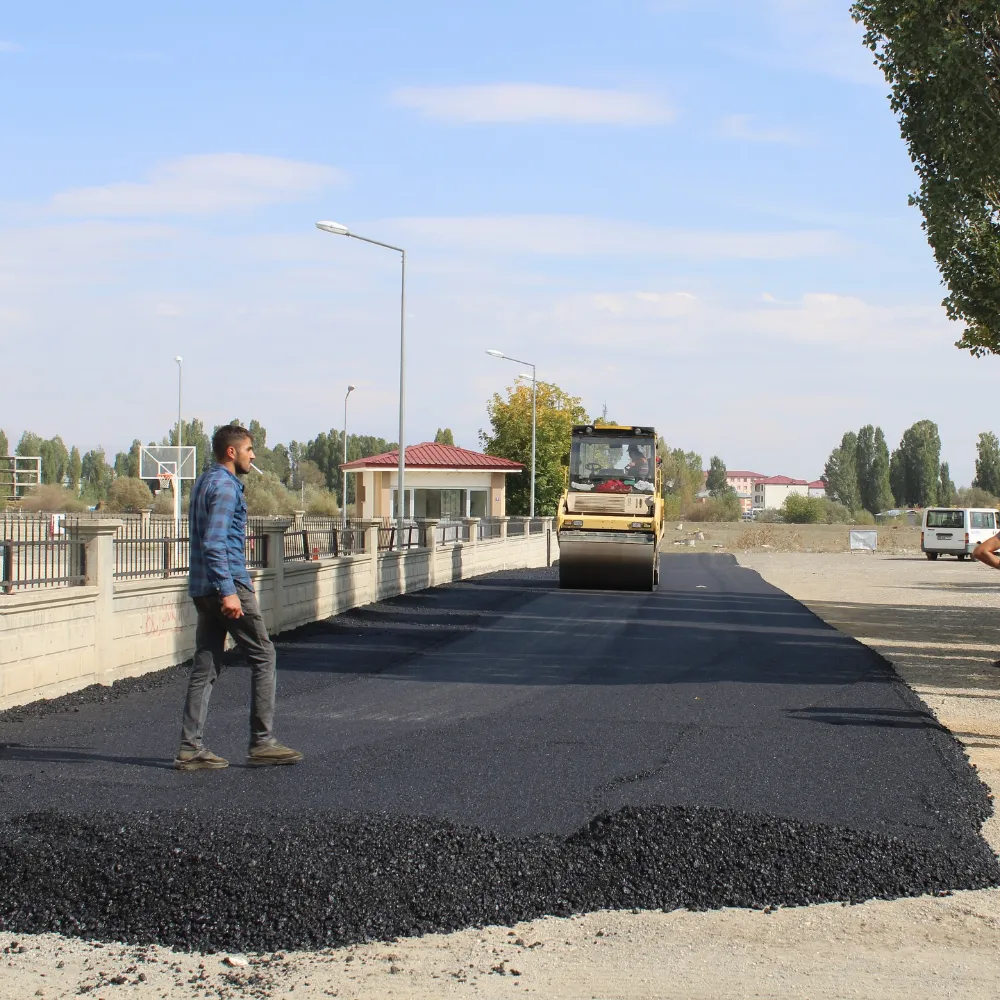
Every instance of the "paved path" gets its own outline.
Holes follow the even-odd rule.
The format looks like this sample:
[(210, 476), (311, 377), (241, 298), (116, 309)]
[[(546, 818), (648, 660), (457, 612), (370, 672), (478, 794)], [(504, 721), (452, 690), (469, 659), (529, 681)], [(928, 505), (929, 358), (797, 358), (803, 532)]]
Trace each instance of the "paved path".
[[(234, 766), (224, 772), (183, 774), (171, 770), (184, 682), (181, 671), (166, 684), (63, 713), (24, 718), (0, 715), (0, 817), (49, 807), (77, 812), (176, 808), (363, 811), (447, 818), (509, 834), (571, 833), (600, 811), (628, 804), (709, 805), (879, 831), (929, 843), (950, 841), (949, 816), (962, 807), (955, 747), (877, 655), (823, 623), (803, 606), (725, 556), (671, 555), (663, 559), (660, 590), (653, 594), (560, 592), (550, 570), (503, 574), (407, 596), (300, 630), (279, 643), (278, 735), (308, 754), (302, 767), (263, 771)], [(207, 738), (210, 747), (240, 762), (244, 746), (249, 679), (244, 668), (231, 668), (216, 686)]]

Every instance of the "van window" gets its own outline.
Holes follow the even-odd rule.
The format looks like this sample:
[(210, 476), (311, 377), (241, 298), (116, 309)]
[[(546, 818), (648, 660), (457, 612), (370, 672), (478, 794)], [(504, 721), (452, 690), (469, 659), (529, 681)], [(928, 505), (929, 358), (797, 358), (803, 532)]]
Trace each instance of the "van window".
[(942, 528), (960, 529), (964, 528), (964, 510), (929, 510), (927, 513), (927, 527)]
[(995, 514), (991, 512), (974, 511), (970, 513), (970, 527), (976, 529), (987, 529), (992, 530), (996, 527)]

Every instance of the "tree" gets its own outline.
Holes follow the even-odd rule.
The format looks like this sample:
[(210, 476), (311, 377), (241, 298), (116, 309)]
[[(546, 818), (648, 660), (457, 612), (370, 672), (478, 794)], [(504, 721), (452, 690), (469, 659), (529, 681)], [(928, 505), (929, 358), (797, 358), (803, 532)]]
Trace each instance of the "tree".
[(0, 428), (0, 457), (9, 457), (9, 441), (4, 431)]
[(439, 428), (435, 434), (434, 443), (454, 446), (455, 445), (453, 433), (450, 428)]
[(874, 452), (869, 477), (869, 499), (873, 502), (871, 507), (866, 506), (870, 513), (875, 514), (894, 508), (896, 502), (890, 482), (890, 457), (885, 437), (881, 427), (875, 427)]
[(78, 448), (74, 445), (70, 451), (67, 473), (69, 477), (69, 489), (75, 495), (79, 494), (82, 471), (82, 459)]
[(937, 504), (944, 506), (952, 506), (957, 492), (954, 483), (950, 477), (950, 471), (948, 463), (944, 462), (940, 464)]
[(730, 488), (726, 476), (726, 467), (720, 456), (713, 456), (710, 460), (710, 466), (705, 484), (705, 488), (714, 496), (718, 496), (722, 492)]
[(941, 469), (940, 452), (940, 437), (936, 424), (929, 420), (920, 420), (904, 432), (898, 449), (894, 452), (890, 468), (890, 477), (897, 502), (905, 505), (922, 506), (932, 506), (938, 502)]
[(42, 482), (54, 485), (62, 485), (66, 477), (69, 460), (69, 452), (60, 436), (56, 435), (51, 440), (41, 442), (40, 453), (42, 460)]
[(115, 457), (114, 468), (116, 477), (138, 478), (140, 473), (141, 443), (140, 439), (134, 439), (128, 452), (118, 452)]
[[(580, 399), (569, 395), (553, 384), (538, 382), (537, 386), (536, 423), (536, 515), (555, 515), (565, 483), (571, 445), (572, 425), (588, 423), (588, 417)], [(510, 514), (525, 515), (529, 514), (532, 408), (531, 386), (516, 385), (507, 390), (506, 399), (497, 392), (486, 404), (491, 426), (490, 432), (480, 431), (480, 440), (486, 453), (520, 462), (526, 467), (524, 473), (507, 477), (507, 509)]]
[(962, 488), (956, 491), (955, 506), (970, 507), (1000, 508), (1000, 498), (979, 487), (974, 486)]
[(891, 87), (891, 103), (919, 177), (920, 191), (909, 200), (922, 211), (924, 229), (950, 294), (944, 301), (949, 317), (967, 324), (959, 345), (977, 356), (1000, 352), (1000, 69), (1000, 23), (995, 0), (858, 0), (852, 7), (853, 18), (866, 26), (865, 40)]
[(38, 435), (29, 431), (24, 431), (22, 434), (15, 451), (15, 455), (23, 457), (36, 457), (42, 454), (44, 440)]
[(154, 500), (151, 490), (143, 480), (132, 477), (122, 476), (115, 479), (110, 485), (107, 492), (107, 509), (112, 512), (121, 513), (135, 513), (148, 508), (152, 508)]
[(977, 448), (977, 456), (975, 464), (976, 474), (972, 482), (972, 486), (982, 489), (995, 496), (1000, 496), (1000, 439), (992, 432), (982, 432), (979, 436)]
[(854, 513), (862, 507), (857, 466), (858, 436), (854, 431), (848, 431), (843, 436), (840, 446), (833, 450), (824, 468), (824, 479), (826, 483), (826, 492), (829, 497), (838, 501)]
[(103, 448), (97, 448), (89, 451), (82, 456), (81, 463), (81, 478), (83, 485), (83, 494), (87, 499), (95, 502), (104, 499), (113, 479), (113, 471), (106, 461)]
[[(192, 446), (196, 447), (196, 463), (195, 474), (199, 475), (209, 467), (214, 460), (211, 447), (211, 442), (201, 419), (195, 418), (190, 421), (182, 421), (182, 446)], [(175, 423), (161, 441), (163, 445), (177, 446), (177, 427)], [(137, 442), (133, 442), (134, 449)], [(138, 475), (137, 469), (134, 475)]]

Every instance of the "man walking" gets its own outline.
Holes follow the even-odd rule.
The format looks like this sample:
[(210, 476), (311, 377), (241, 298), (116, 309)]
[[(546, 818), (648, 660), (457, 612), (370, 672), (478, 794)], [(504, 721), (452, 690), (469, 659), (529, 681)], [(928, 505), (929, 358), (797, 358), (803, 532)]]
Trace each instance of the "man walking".
[(230, 634), (247, 659), (252, 671), (248, 766), (294, 765), (303, 759), (302, 753), (279, 744), (272, 735), (275, 694), (275, 651), (264, 623), (245, 562), (245, 532), (247, 513), (243, 484), (237, 477), (249, 473), (254, 456), (253, 440), (247, 428), (226, 424), (216, 431), (212, 444), (216, 462), (196, 480), (190, 499), (190, 561), (189, 592), (197, 608), (196, 648), (184, 710), (181, 745), (173, 766), (181, 770), (222, 769), (229, 763), (203, 746), (203, 734), (212, 688), (219, 675), (226, 634)]

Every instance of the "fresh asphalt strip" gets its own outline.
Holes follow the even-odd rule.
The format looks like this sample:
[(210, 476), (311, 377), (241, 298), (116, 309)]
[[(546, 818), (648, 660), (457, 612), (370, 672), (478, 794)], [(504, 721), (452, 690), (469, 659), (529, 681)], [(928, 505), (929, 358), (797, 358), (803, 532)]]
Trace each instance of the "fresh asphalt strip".
[(668, 555), (656, 593), (561, 592), (551, 570), (499, 574), (387, 601), (279, 637), (278, 737), (307, 753), (304, 765), (258, 770), (244, 767), (249, 673), (235, 663), (216, 684), (205, 742), (234, 761), (227, 771), (189, 773), (172, 771), (186, 671), (179, 668), (0, 713), (0, 930), (42, 931), (209, 950), (257, 951), (324, 946), (608, 908), (762, 907), (895, 897), (1000, 885), (1000, 866), (979, 832), (991, 800), (958, 745), (878, 655), (821, 622), (811, 612), (726, 556)]

